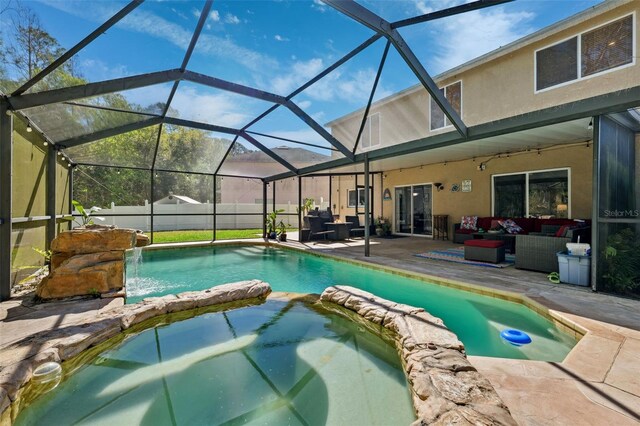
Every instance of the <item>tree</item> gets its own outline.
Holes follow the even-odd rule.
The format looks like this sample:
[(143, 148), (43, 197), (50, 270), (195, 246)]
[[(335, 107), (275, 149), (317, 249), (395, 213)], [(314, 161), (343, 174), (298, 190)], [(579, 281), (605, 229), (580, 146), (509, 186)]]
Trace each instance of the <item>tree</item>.
[[(0, 46), (0, 55), (5, 63), (11, 67), (8, 73), (12, 78), (16, 86), (22, 82), (30, 79), (64, 53), (65, 50), (52, 35), (45, 30), (36, 14), (29, 7), (17, 2), (15, 7), (2, 9), (5, 15), (12, 11), (11, 23), (8, 27), (11, 42), (6, 45)], [(77, 69), (74, 59), (67, 61), (45, 79), (39, 83), (39, 90), (84, 83)]]

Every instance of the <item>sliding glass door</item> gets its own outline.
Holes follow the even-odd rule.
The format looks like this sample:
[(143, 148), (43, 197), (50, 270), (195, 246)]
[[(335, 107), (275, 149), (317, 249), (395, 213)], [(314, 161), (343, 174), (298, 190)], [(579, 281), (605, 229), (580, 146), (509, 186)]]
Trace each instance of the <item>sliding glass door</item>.
[(432, 236), (433, 231), (432, 220), (432, 184), (424, 184), (418, 185), (399, 187), (395, 189), (395, 232), (403, 234)]

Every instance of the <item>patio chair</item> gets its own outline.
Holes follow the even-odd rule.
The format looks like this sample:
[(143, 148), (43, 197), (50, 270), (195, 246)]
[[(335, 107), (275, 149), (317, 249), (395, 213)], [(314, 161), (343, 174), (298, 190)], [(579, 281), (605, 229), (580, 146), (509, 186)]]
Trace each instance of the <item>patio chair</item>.
[(325, 222), (322, 217), (314, 216), (308, 216), (309, 226), (310, 231), (309, 234), (309, 240), (320, 239), (326, 239), (328, 235), (333, 234), (335, 231), (327, 231), (323, 226)]
[(351, 216), (347, 215), (345, 218), (345, 222), (350, 223), (349, 228), (349, 233), (350, 237), (364, 237), (365, 233), (365, 227), (361, 226), (359, 220), (359, 216), (355, 215)]

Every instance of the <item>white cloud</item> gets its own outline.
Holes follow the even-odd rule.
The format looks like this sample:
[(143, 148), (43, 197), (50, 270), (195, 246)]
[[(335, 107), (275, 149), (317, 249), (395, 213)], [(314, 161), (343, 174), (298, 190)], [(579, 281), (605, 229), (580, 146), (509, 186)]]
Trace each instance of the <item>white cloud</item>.
[(209, 18), (215, 22), (221, 21), (220, 20), (220, 15), (218, 11), (216, 10), (212, 10), (209, 15)]
[(290, 41), (289, 39), (278, 34), (277, 33), (274, 37), (275, 40), (281, 42), (285, 42)]
[[(429, 71), (435, 74), (445, 71), (514, 41), (530, 33), (533, 29), (527, 24), (535, 18), (535, 13), (517, 11), (507, 12), (503, 7), (496, 7), (464, 13), (433, 22), (427, 27), (423, 27), (422, 31), (416, 31), (409, 43), (419, 57), (423, 58), (435, 55), (432, 65), (435, 69)], [(422, 43), (417, 37), (435, 37), (434, 43)], [(420, 7), (428, 7), (422, 0), (416, 0), (415, 5), (416, 9), (422, 13)], [(449, 7), (460, 2), (449, 1), (444, 3), (438, 3), (439, 8)], [(428, 46), (438, 46), (436, 52)], [(427, 35), (428, 29), (433, 30)]]
[(312, 78), (325, 68), (323, 60), (319, 58), (314, 58), (308, 61), (298, 61), (293, 63), (290, 72), (276, 77), (271, 82), (272, 89), (275, 93), (288, 94)]
[[(264, 132), (270, 135), (280, 137), (297, 141), (302, 142), (312, 143), (320, 145), (327, 146), (328, 144), (326, 140), (316, 132), (310, 129), (303, 129), (305, 130), (285, 131), (278, 131)], [(285, 145), (309, 149), (297, 144), (293, 144), (281, 143), (281, 145)]]
[(238, 24), (241, 22), (239, 18), (233, 14), (227, 13), (225, 16), (225, 21), (223, 22), (230, 24)]
[(430, 13), (434, 11), (434, 9), (428, 6), (424, 0), (415, 0), (414, 3), (416, 10), (419, 14), (426, 14)]
[(327, 9), (327, 5), (323, 2), (320, 0), (313, 0), (310, 7), (321, 12), (325, 12)]
[(226, 93), (204, 94), (197, 90), (196, 86), (185, 86), (181, 85), (174, 97), (171, 106), (179, 112), (180, 118), (207, 123), (237, 128), (241, 127), (258, 114), (246, 106), (252, 101), (250, 100), (244, 103), (238, 103), (236, 98), (232, 95)]
[(186, 15), (174, 8), (171, 8), (171, 11), (175, 13), (175, 14), (183, 19), (187, 20), (189, 18)]
[(313, 103), (309, 100), (304, 100), (299, 102), (298, 101), (298, 106), (303, 109), (305, 109), (309, 108), (312, 104)]
[[(238, 45), (231, 39), (227, 37), (220, 37), (208, 34), (201, 34), (197, 48), (198, 53), (234, 61), (253, 71), (263, 71), (278, 68), (277, 60), (267, 55)], [(167, 41), (182, 49), (186, 49), (192, 37), (192, 31), (184, 28), (180, 25), (169, 21), (148, 11), (137, 10), (134, 16), (130, 15), (126, 17), (120, 22), (121, 28), (134, 32), (143, 33), (156, 38)], [(86, 18), (85, 8), (83, 2), (73, 1), (62, 2), (53, 0), (43, 0), (47, 5), (76, 16)], [(111, 3), (99, 2), (93, 5), (91, 19), (101, 22), (109, 18), (118, 11)]]
[(88, 59), (82, 59), (78, 65), (84, 74), (90, 75), (92, 81), (100, 81), (123, 77), (127, 76), (132, 74), (130, 73), (125, 65), (108, 64), (100, 60), (86, 58)]

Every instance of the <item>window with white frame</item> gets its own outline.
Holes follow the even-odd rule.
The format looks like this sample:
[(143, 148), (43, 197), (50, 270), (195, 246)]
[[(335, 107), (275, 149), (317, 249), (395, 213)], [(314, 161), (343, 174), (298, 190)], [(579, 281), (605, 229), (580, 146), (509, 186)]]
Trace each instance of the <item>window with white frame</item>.
[(366, 149), (380, 145), (381, 139), (380, 130), (381, 132), (380, 119), (380, 113), (376, 113), (370, 115), (366, 120), (360, 140), (360, 146), (362, 149)]
[[(364, 188), (358, 188), (357, 191), (355, 189), (351, 190), (348, 190), (348, 208), (355, 208), (357, 203), (357, 207), (365, 207), (365, 192)], [(372, 188), (370, 188), (370, 201), (371, 199), (372, 192)]]
[(533, 171), (503, 175), (492, 175), (493, 201), (493, 216), (500, 217), (526, 217), (555, 218), (568, 218), (570, 202), (569, 179), (569, 169), (558, 169), (554, 170)]
[(634, 27), (633, 23), (634, 15), (632, 14), (577, 35), (571, 38), (539, 50), (535, 52), (535, 60), (536, 92), (565, 83), (577, 80), (626, 65), (634, 63)]
[[(462, 99), (461, 95), (462, 89), (462, 82), (458, 81), (442, 88), (441, 91), (454, 110), (461, 116), (462, 114)], [(430, 129), (435, 130), (453, 125), (432, 97), (430, 100)]]

